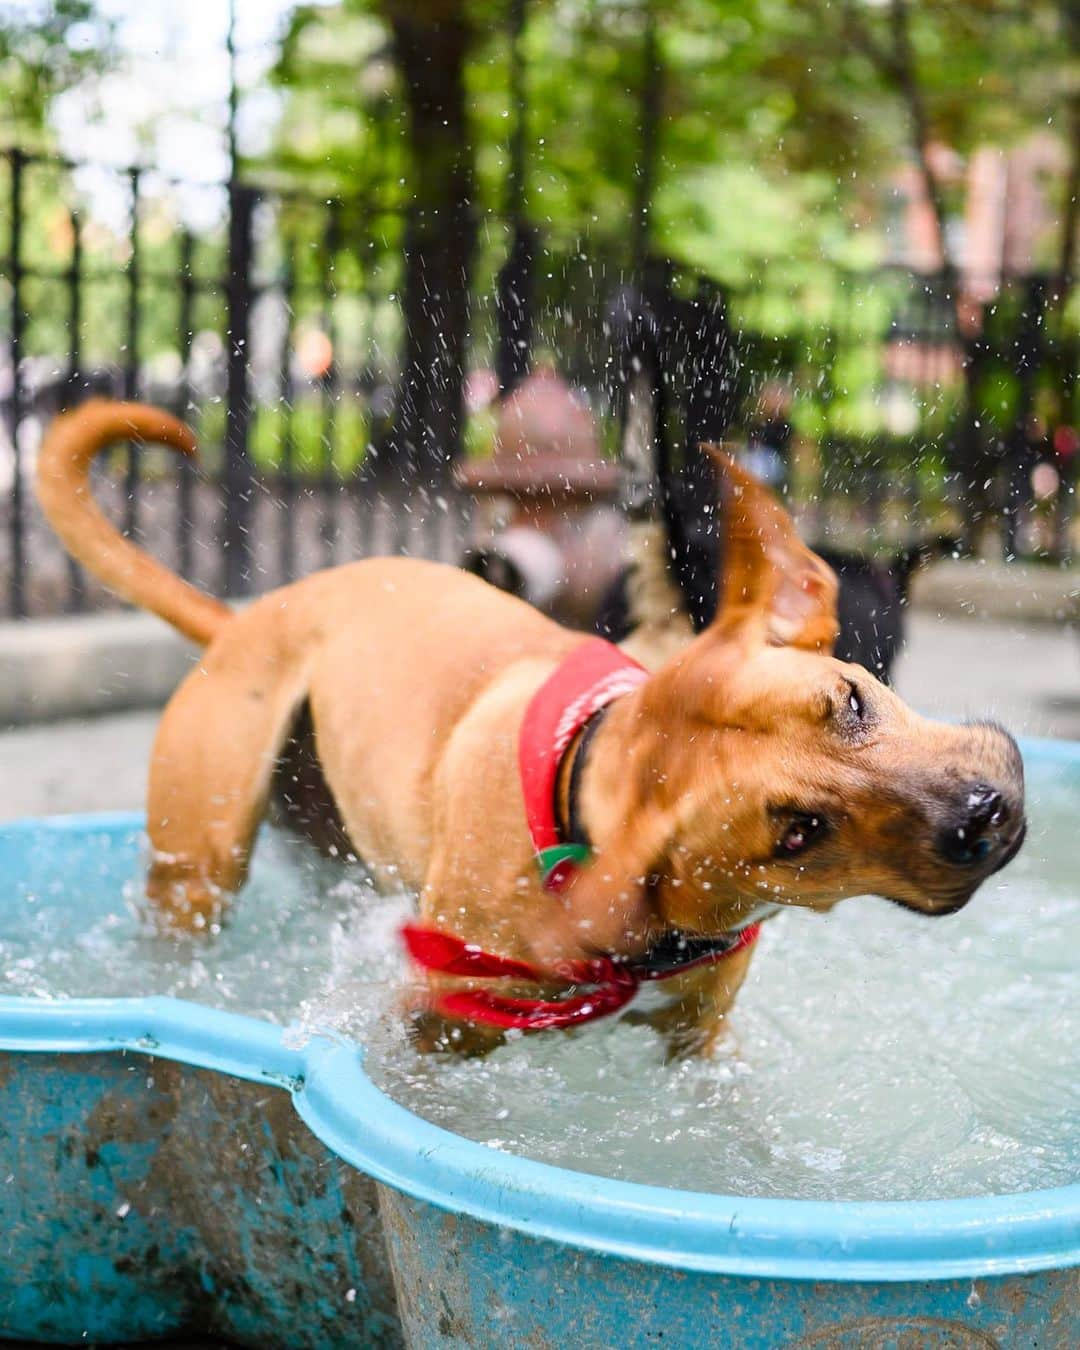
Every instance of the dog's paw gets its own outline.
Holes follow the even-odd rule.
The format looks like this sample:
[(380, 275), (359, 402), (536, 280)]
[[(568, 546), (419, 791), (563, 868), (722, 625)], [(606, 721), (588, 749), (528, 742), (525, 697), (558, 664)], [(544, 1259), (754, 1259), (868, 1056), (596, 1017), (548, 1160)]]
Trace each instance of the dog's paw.
[(156, 919), (163, 929), (188, 933), (197, 931), (211, 933), (219, 929), (229, 898), (228, 893), (211, 879), (204, 866), (172, 855), (157, 854), (152, 859), (147, 878), (146, 894), (154, 909)]
[(486, 1054), (505, 1041), (505, 1036), (498, 1030), (465, 1022), (452, 1021), (427, 1008), (412, 1008), (407, 1014), (406, 1035), (412, 1048), (422, 1054), (449, 1054), (469, 1058)]

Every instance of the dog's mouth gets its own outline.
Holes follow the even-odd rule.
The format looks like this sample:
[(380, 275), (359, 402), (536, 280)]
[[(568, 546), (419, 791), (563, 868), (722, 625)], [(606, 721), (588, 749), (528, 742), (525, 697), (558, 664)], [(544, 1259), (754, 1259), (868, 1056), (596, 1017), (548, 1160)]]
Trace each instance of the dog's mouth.
[(997, 873), (1014, 860), (1025, 842), (1027, 834), (1027, 822), (1023, 821), (1012, 838), (987, 870), (957, 894), (933, 902), (932, 906), (922, 905), (900, 896), (889, 896), (883, 897), (903, 908), (926, 917), (937, 918), (955, 914), (965, 907), (985, 880)]
[(1027, 834), (1027, 823), (1025, 819), (1021, 824), (1013, 840), (1007, 845), (1006, 849), (991, 871), (990, 876), (1001, 870), (1016, 857), (1025, 842)]
[(1023, 845), (1027, 834), (1027, 821), (1023, 818), (1012, 836), (998, 852), (995, 848), (990, 854), (988, 859), (989, 865), (972, 888), (972, 893), (980, 882), (999, 872), (1015, 858)]

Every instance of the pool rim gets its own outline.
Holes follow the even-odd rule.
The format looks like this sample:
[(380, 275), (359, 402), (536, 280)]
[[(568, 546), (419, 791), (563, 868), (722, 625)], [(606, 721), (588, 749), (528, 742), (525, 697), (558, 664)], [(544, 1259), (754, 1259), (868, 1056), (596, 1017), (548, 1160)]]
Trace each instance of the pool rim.
[[(362, 1046), (321, 1035), (300, 1044), (291, 1030), (251, 1017), (168, 997), (49, 1000), (3, 995), (0, 999), (0, 1051), (47, 1053), (140, 1052), (290, 1090), (300, 1119), (341, 1159), (385, 1184), (446, 1211), (599, 1254), (689, 1271), (755, 1278), (851, 1282), (892, 1282), (999, 1277), (1080, 1265), (1080, 1183), (1046, 1190), (924, 1201), (827, 1201), (727, 1196), (604, 1178), (501, 1152), (436, 1126), (388, 1098), (364, 1072)], [(144, 826), (141, 813), (113, 812), (1, 822), (0, 845), (40, 832), (131, 834)], [(1080, 743), (1023, 741), (1024, 752), (1046, 761), (1080, 765)]]

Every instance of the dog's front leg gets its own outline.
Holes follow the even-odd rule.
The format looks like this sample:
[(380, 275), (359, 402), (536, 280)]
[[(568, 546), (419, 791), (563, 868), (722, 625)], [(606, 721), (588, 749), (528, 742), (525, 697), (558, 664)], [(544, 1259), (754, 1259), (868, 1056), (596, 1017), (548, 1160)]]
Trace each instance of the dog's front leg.
[(667, 998), (656, 1008), (631, 1016), (652, 1026), (667, 1038), (670, 1058), (712, 1054), (724, 1030), (726, 1017), (746, 976), (752, 956), (752, 950), (744, 949), (730, 955), (714, 966), (702, 967), (664, 982), (659, 988)]

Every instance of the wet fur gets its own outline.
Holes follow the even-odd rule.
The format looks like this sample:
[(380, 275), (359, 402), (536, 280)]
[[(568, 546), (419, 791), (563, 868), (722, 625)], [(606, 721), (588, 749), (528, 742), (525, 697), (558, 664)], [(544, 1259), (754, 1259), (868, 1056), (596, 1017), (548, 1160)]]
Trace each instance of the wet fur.
[[(167, 415), (138, 405), (94, 402), (54, 423), (39, 456), (38, 492), (49, 520), (74, 554), (112, 588), (204, 644), (203, 657), (164, 710), (152, 755), (146, 819), (153, 851), (146, 890), (166, 923), (183, 928), (211, 926), (245, 880), (255, 835), (273, 794), (284, 795), (287, 818), (327, 848), (348, 848), (377, 872), (416, 888), (424, 921), (556, 973), (563, 960), (599, 951), (637, 955), (671, 925), (704, 934), (728, 930), (753, 915), (763, 900), (825, 910), (844, 897), (873, 891), (933, 915), (962, 904), (997, 863), (961, 870), (944, 863), (933, 841), (967, 782), (998, 783), (1022, 816), (1022, 783), (1015, 743), (993, 726), (955, 727), (925, 721), (881, 685), (867, 691), (867, 720), (851, 725), (843, 712), (851, 681), (874, 683), (829, 654), (837, 633), (835, 576), (801, 541), (780, 505), (727, 459), (724, 590), (717, 618), (704, 633), (678, 647), (646, 683), (614, 704), (594, 738), (581, 780), (580, 812), (597, 854), (565, 896), (548, 895), (539, 886), (524, 816), (517, 762), (517, 731), (532, 694), (582, 638), (472, 575), (419, 560), (373, 559), (331, 569), (267, 594), (239, 613), (197, 592), (118, 536), (89, 499), (86, 470), (95, 453), (135, 434), (191, 452), (190, 433)], [(680, 1047), (712, 1045), (749, 964), (750, 953), (666, 983), (668, 1003), (654, 1018)], [(829, 812), (829, 835), (800, 862), (777, 853), (786, 812), (804, 808)]]

